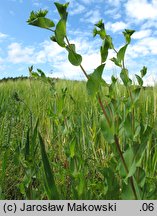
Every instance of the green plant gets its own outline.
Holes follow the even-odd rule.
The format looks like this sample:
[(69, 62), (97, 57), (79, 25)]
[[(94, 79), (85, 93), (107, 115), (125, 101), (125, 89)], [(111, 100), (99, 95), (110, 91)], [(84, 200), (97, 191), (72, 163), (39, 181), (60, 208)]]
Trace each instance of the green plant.
[[(110, 168), (104, 168), (102, 172), (108, 189), (106, 194), (111, 192), (110, 184), (111, 178), (115, 179), (115, 183), (119, 177), (120, 181), (119, 190), (116, 182), (115, 185), (119, 198), (124, 199), (140, 199), (147, 198), (149, 181), (147, 181), (146, 171), (143, 167), (143, 160), (146, 149), (153, 132), (153, 126), (148, 123), (145, 119), (139, 119), (136, 112), (137, 106), (139, 102), (140, 96), (143, 92), (143, 78), (147, 72), (147, 68), (144, 66), (139, 75), (135, 75), (138, 83), (138, 85), (134, 85), (132, 79), (130, 78), (128, 70), (125, 65), (125, 53), (131, 41), (131, 36), (136, 31), (127, 29), (123, 33), (125, 40), (125, 44), (118, 50), (115, 49), (112, 39), (107, 33), (103, 21), (101, 20), (96, 24), (93, 33), (94, 37), (98, 35), (102, 41), (102, 44), (100, 48), (101, 64), (95, 69), (93, 73), (88, 74), (81, 64), (82, 60), (82, 56), (76, 52), (75, 44), (71, 44), (67, 34), (66, 27), (68, 15), (67, 10), (69, 3), (62, 4), (54, 2), (60, 16), (60, 19), (56, 25), (52, 20), (46, 18), (48, 11), (46, 10), (41, 10), (37, 12), (31, 12), (30, 17), (27, 22), (31, 25), (47, 29), (54, 34), (49, 38), (57, 44), (67, 50), (70, 63), (75, 66), (79, 66), (87, 79), (87, 91), (91, 97), (96, 97), (101, 108), (100, 124), (105, 140), (114, 156), (112, 158), (109, 163)], [(106, 82), (102, 77), (108, 55), (110, 48), (117, 55), (110, 60), (121, 69), (120, 76), (123, 86), (122, 86), (124, 94), (120, 94), (117, 90), (119, 85), (117, 77), (111, 76), (111, 84), (107, 84)], [(74, 168), (76, 161), (81, 163), (82, 159), (74, 156), (75, 145), (72, 143), (70, 146), (67, 155), (72, 170)], [(82, 184), (80, 187), (85, 190), (85, 181), (81, 175), (79, 177), (79, 168), (77, 177)], [(31, 76), (37, 77), (37, 73), (33, 73), (30, 69)], [(104, 89), (107, 89), (105, 95), (103, 94)], [(43, 73), (39, 73), (45, 77)]]

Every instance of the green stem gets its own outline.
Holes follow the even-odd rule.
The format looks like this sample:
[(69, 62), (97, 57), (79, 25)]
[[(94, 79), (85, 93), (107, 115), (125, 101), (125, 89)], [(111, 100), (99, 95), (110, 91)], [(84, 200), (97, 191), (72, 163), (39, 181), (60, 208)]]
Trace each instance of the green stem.
[[(116, 134), (114, 136), (115, 143), (120, 156), (122, 162), (126, 172), (128, 175), (129, 171), (127, 165), (124, 158), (120, 147), (119, 140)], [(138, 199), (137, 196), (133, 180), (133, 177), (130, 177), (130, 184), (134, 195), (136, 200)]]

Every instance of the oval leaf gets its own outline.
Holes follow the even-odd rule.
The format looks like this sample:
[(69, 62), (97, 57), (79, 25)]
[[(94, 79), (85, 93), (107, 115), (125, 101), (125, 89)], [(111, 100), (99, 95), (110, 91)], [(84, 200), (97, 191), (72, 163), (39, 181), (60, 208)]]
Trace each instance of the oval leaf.
[(34, 20), (30, 22), (29, 21), (29, 25), (37, 26), (38, 27), (43, 28), (47, 28), (45, 29), (50, 28), (51, 28), (55, 26), (54, 22), (51, 20), (47, 18), (43, 17), (38, 17), (40, 18), (37, 18)]
[(68, 57), (69, 60), (71, 64), (75, 66), (79, 66), (81, 64), (82, 60), (82, 56), (76, 53), (75, 49), (75, 45), (73, 44), (69, 44), (71, 45), (66, 46), (67, 51), (69, 52)]
[(57, 42), (61, 47), (65, 47), (65, 44), (64, 39), (66, 35), (66, 21), (63, 19), (61, 19), (58, 23), (56, 27), (55, 34), (55, 38)]

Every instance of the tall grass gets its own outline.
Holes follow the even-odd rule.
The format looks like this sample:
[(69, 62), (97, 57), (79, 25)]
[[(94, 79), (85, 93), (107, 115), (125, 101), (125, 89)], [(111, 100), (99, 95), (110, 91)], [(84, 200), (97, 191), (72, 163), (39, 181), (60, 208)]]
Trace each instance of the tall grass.
[[(6, 83), (0, 83), (0, 187), (0, 199), (46, 199), (50, 198), (69, 199), (120, 199), (121, 182), (120, 176), (116, 175), (110, 170), (110, 166), (116, 163), (115, 158), (111, 150), (111, 146), (106, 142), (100, 128), (100, 119), (102, 114), (97, 101), (91, 98), (87, 95), (85, 83), (76, 81), (60, 80), (56, 82), (55, 90), (49, 85), (38, 80), (17, 80), (16, 82), (10, 81)], [(155, 191), (157, 191), (157, 114), (156, 116), (157, 108), (157, 85), (153, 88), (148, 88), (144, 89), (140, 97), (139, 103), (135, 106), (135, 118), (145, 121), (149, 126), (153, 128), (153, 132), (147, 143), (147, 147), (142, 160), (142, 164), (143, 168), (146, 172), (147, 180), (153, 188), (142, 198), (155, 199)], [(124, 95), (123, 86), (117, 85), (117, 95)], [(120, 138), (125, 142), (125, 135)], [(123, 107), (121, 107), (122, 113), (124, 112)], [(52, 194), (56, 190), (56, 195)], [(110, 183), (107, 179), (111, 179)], [(49, 175), (46, 171), (49, 170)], [(52, 180), (52, 187), (50, 183)]]

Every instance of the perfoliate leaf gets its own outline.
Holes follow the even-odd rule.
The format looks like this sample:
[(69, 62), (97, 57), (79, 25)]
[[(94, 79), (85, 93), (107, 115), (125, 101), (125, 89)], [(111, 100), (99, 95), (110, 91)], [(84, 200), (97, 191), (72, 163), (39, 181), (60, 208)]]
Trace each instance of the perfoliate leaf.
[(137, 80), (139, 85), (142, 86), (143, 86), (143, 81), (141, 77), (135, 74)]
[(36, 72), (31, 72), (30, 76), (36, 78), (40, 77), (38, 76), (40, 75)]
[(113, 58), (109, 59), (115, 63), (115, 65), (116, 65), (120, 67), (122, 67), (121, 63), (117, 60), (119, 59), (116, 59), (114, 56)]
[(121, 79), (123, 82), (125, 86), (126, 86), (132, 83), (131, 79), (129, 79), (128, 72), (128, 70), (126, 69), (122, 69), (120, 75)]
[(65, 44), (64, 39), (66, 35), (66, 21), (63, 19), (61, 19), (56, 26), (55, 33), (55, 38), (57, 42), (61, 47), (65, 47)]
[(52, 42), (57, 42), (56, 37), (54, 35), (50, 37), (50, 40), (54, 41)]
[(82, 60), (82, 56), (76, 53), (75, 49), (75, 45), (73, 44), (69, 44), (71, 45), (67, 45), (66, 48), (69, 53), (68, 56), (68, 58), (71, 64), (75, 66), (79, 66), (81, 64)]
[(104, 30), (105, 29), (104, 24), (102, 20), (102, 19), (98, 21), (99, 22), (94, 25), (96, 26), (102, 30)]
[(32, 11), (30, 14), (30, 16), (28, 20), (27, 21), (28, 23), (31, 22), (40, 17), (45, 17), (47, 15), (48, 11), (49, 10), (40, 10), (36, 12)]
[(101, 63), (104, 63), (106, 60), (108, 56), (108, 50), (110, 45), (109, 44), (107, 40), (105, 40), (100, 48), (101, 58)]
[(37, 18), (34, 20), (28, 23), (30, 25), (36, 26), (42, 28), (47, 28), (45, 29), (50, 28), (51, 28), (55, 26), (54, 22), (51, 20), (47, 18), (43, 17), (38, 17), (40, 18)]
[(48, 12), (47, 10), (40, 10), (37, 12), (32, 11), (28, 20), (27, 21), (29, 25), (31, 25), (43, 28), (51, 28), (55, 26), (55, 25), (53, 21), (45, 17)]
[(106, 35), (105, 39), (108, 41), (109, 47), (111, 49), (115, 48), (114, 47), (111, 36), (110, 35)]
[(131, 38), (132, 34), (136, 31), (134, 30), (125, 29), (125, 31), (123, 33), (127, 44), (129, 44), (131, 42)]
[(102, 84), (105, 84), (107, 86), (106, 82), (102, 79), (102, 75), (104, 68), (105, 64), (101, 64), (103, 65), (98, 66), (94, 71), (93, 73), (89, 75), (89, 78), (87, 82), (87, 90), (89, 94), (89, 95), (93, 96), (99, 91)]
[(93, 37), (95, 37), (98, 33), (98, 31), (95, 27), (93, 30)]
[(136, 89), (132, 91), (132, 95), (134, 103), (137, 101), (138, 101), (140, 95), (141, 89), (141, 87), (140, 87), (136, 88)]
[[(130, 146), (123, 154), (124, 159), (127, 167), (128, 169), (129, 172), (130, 170), (130, 169), (132, 166), (134, 159), (134, 152), (132, 148)], [(120, 173), (120, 176), (126, 178), (129, 173), (126, 172), (124, 165), (121, 160), (120, 160), (118, 168)], [(135, 170), (134, 171), (135, 173)]]
[(37, 69), (37, 70), (40, 75), (40, 76), (45, 78), (46, 76), (44, 72), (40, 69)]
[(64, 3), (66, 4), (61, 4), (57, 2), (54, 2), (55, 5), (60, 15), (61, 19), (67, 20), (68, 13), (67, 10), (69, 3), (70, 2)]
[(111, 77), (112, 83), (116, 84), (114, 83), (116, 83), (118, 79), (116, 78), (112, 75)]
[(98, 30), (95, 28), (94, 27), (93, 33), (93, 37), (94, 37), (98, 34), (102, 40), (104, 40), (106, 36), (106, 31), (104, 30)]
[(108, 143), (113, 143), (114, 141), (114, 130), (113, 125), (111, 128), (108, 124), (108, 122), (107, 122), (105, 117), (103, 115), (100, 120), (101, 128), (103, 134), (105, 139)]
[(127, 48), (128, 44), (127, 44), (121, 48), (118, 52), (117, 55), (117, 59), (119, 63), (120, 61), (121, 65), (124, 60), (125, 53)]
[(94, 25), (100, 29), (101, 30), (97, 30), (97, 28), (94, 28), (93, 33), (94, 38), (97, 34), (98, 34), (102, 40), (104, 40), (106, 36), (106, 31), (105, 30), (104, 23), (102, 21), (101, 19), (97, 24)]
[(144, 77), (146, 75), (147, 71), (147, 67), (144, 66), (142, 70), (140, 71), (141, 73), (141, 77)]

